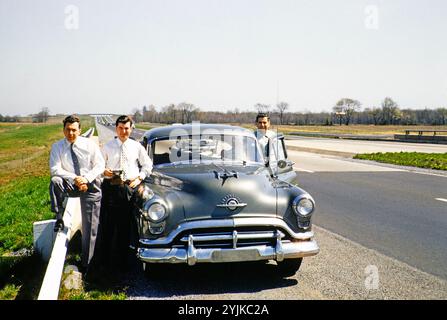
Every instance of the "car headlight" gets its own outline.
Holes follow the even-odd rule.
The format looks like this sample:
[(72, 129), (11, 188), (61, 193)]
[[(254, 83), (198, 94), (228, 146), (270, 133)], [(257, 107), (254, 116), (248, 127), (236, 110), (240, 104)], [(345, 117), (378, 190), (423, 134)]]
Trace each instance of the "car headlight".
[(153, 198), (154, 196), (154, 192), (148, 186), (144, 184), (142, 188), (140, 190), (139, 188), (140, 195), (144, 201), (147, 201)]
[(166, 217), (166, 208), (161, 204), (157, 202), (155, 202), (151, 204), (146, 208), (145, 206), (143, 213), (144, 217), (154, 222), (158, 222), (162, 220)]
[(293, 207), (295, 213), (301, 216), (306, 217), (310, 215), (314, 210), (315, 206), (313, 199), (309, 196), (299, 196), (294, 200)]

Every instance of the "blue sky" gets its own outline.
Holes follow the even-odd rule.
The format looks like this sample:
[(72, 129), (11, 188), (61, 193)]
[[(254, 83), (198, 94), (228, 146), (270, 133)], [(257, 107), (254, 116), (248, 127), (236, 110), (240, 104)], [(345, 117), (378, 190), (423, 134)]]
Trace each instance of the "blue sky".
[[(379, 106), (385, 96), (390, 96), (403, 108), (447, 107), (447, 2), (443, 0), (313, 0), (228, 0), (224, 1), (210, 0), (123, 1), (0, 0), (0, 113), (10, 115), (34, 113), (47, 106), (52, 113), (76, 113), (101, 112), (126, 113), (150, 104), (160, 107), (172, 103), (189, 102), (204, 110), (252, 110), (255, 103), (275, 105), (278, 100), (289, 102), (291, 111), (329, 111), (341, 97), (348, 97), (359, 100), (363, 107)], [(77, 21), (72, 10), (66, 12), (71, 4), (78, 10)]]

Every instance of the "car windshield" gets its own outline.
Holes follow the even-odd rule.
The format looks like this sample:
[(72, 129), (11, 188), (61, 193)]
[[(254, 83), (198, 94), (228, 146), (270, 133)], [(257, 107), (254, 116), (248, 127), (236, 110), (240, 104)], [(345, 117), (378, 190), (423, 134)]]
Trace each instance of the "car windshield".
[(164, 166), (182, 164), (196, 164), (201, 163), (205, 164), (216, 163), (216, 164), (228, 162), (237, 163), (244, 165), (249, 164), (264, 164), (264, 160), (259, 148), (257, 141), (254, 137), (239, 135), (197, 135), (193, 136), (186, 136), (168, 137), (154, 141), (151, 146), (153, 163), (157, 166)]

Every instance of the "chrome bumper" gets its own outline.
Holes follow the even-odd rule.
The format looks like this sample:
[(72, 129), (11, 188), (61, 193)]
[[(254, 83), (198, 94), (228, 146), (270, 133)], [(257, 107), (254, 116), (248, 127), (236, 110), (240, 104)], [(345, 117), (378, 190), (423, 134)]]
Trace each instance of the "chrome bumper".
[(275, 246), (262, 245), (228, 249), (212, 248), (195, 248), (192, 236), (188, 238), (188, 245), (187, 249), (181, 248), (139, 248), (138, 253), (139, 260), (149, 263), (187, 263), (192, 266), (197, 263), (211, 263), (236, 262), (266, 260), (272, 260), (281, 261), (285, 259), (306, 257), (315, 255), (319, 252), (319, 248), (315, 240), (300, 241), (296, 242), (284, 241), (278, 241)]

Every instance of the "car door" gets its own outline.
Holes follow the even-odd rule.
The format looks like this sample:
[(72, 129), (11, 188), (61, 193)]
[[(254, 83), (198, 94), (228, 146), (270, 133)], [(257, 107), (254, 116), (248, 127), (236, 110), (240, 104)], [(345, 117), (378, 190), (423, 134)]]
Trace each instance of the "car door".
[(287, 158), (287, 152), (283, 135), (279, 134), (269, 139), (269, 146), (268, 150), (269, 154), (269, 164), (272, 169), (273, 173), (281, 180), (285, 181), (290, 182), (294, 179), (296, 175), (293, 169), (294, 162), (288, 159)]

